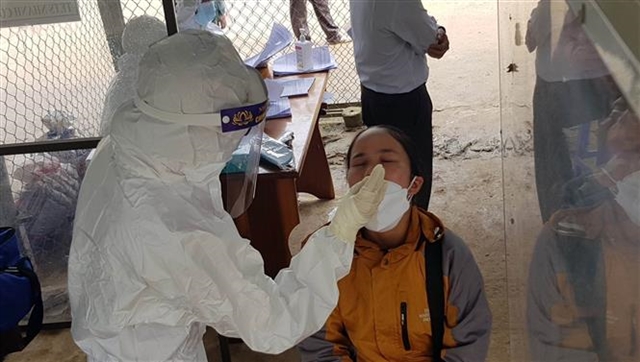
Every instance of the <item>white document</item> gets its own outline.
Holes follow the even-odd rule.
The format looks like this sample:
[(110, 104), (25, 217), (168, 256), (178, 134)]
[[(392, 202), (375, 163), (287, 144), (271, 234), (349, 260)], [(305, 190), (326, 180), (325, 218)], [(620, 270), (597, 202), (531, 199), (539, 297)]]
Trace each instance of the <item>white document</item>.
[(282, 97), (282, 93), (285, 87), (279, 82), (275, 81), (271, 79), (265, 79), (265, 84), (267, 89), (269, 101), (269, 106), (267, 110), (266, 118), (269, 119), (287, 117), (291, 115), (290, 108), (290, 103), (287, 97)]
[[(282, 91), (278, 95), (278, 97), (288, 97), (306, 95), (310, 92), (309, 91), (315, 80), (315, 78), (302, 78), (298, 79), (265, 79), (265, 82), (269, 91), (271, 88), (278, 89), (277, 87), (282, 87)], [(273, 99), (276, 97), (272, 98), (270, 94), (269, 99)]]
[(301, 78), (299, 79), (285, 80), (281, 80), (284, 86), (284, 89), (282, 93), (282, 97), (290, 97), (295, 96), (308, 95), (309, 91), (315, 80), (315, 78)]
[(269, 106), (266, 117), (267, 119), (282, 118), (291, 116), (291, 107), (288, 97), (282, 97), (276, 100), (269, 100)]
[(282, 94), (284, 90), (284, 85), (281, 83), (272, 79), (264, 79), (268, 94), (268, 99), (271, 100), (277, 100), (284, 95), (282, 95)]
[(252, 67), (258, 67), (267, 61), (277, 53), (281, 51), (291, 44), (293, 40), (293, 37), (286, 27), (278, 23), (274, 23), (268, 40), (262, 52), (245, 60), (245, 64)]
[(328, 46), (324, 46), (322, 47), (318, 47), (313, 49), (312, 58), (313, 58), (314, 68), (322, 70), (327, 69), (331, 69), (336, 67), (336, 63), (334, 57), (330, 52)]
[(336, 68), (337, 64), (333, 55), (329, 52), (329, 48), (325, 46), (313, 48), (312, 51), (313, 67), (307, 71), (298, 71), (296, 57), (295, 53), (289, 53), (280, 57), (274, 61), (273, 70), (274, 74), (280, 75), (297, 74), (317, 72)]

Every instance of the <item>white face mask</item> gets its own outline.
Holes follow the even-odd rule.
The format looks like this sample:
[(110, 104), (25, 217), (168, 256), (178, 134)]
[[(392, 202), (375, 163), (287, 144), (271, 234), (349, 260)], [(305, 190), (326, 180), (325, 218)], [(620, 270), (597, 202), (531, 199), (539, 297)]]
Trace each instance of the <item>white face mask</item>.
[(415, 180), (415, 176), (407, 189), (391, 181), (386, 181), (387, 185), (385, 195), (378, 208), (377, 214), (365, 225), (365, 228), (371, 231), (378, 232), (384, 232), (393, 229), (400, 221), (410, 207), (410, 198), (408, 194), (408, 189), (411, 188)]
[(636, 225), (640, 226), (640, 171), (637, 171), (629, 175), (616, 183), (616, 186), (618, 191), (615, 197), (616, 202), (622, 207), (628, 216)]

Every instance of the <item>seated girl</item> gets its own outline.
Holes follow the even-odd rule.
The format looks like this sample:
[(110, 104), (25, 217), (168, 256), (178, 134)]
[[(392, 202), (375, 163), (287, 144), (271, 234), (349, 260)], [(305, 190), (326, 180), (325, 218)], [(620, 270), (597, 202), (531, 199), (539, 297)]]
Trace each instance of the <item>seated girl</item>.
[(358, 234), (352, 266), (349, 274), (339, 282), (339, 303), (327, 321), (324, 328), (298, 345), (303, 361), (356, 361), (360, 362), (397, 361), (484, 361), (487, 355), (492, 319), (485, 295), (482, 277), (470, 250), (459, 237), (447, 229), (436, 216), (411, 204), (412, 197), (417, 194), (424, 182), (414, 146), (406, 135), (396, 128), (385, 126), (376, 126), (367, 129), (355, 137), (347, 153), (347, 180), (350, 187), (369, 175), (376, 165), (383, 164), (387, 184), (386, 193), (376, 215)]

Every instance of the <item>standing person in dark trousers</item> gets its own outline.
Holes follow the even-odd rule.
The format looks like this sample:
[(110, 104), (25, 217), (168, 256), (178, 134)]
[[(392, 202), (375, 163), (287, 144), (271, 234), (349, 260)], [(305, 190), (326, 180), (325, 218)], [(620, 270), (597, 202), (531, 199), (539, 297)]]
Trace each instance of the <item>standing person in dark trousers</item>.
[(361, 83), (361, 98), (364, 123), (368, 126), (384, 124), (395, 126), (409, 135), (420, 150), (420, 157), (425, 173), (425, 184), (416, 196), (416, 204), (424, 209), (428, 208), (432, 183), (433, 146), (432, 133), (432, 103), (425, 85), (428, 77), (426, 54), (437, 59), (441, 58), (449, 48), (449, 42), (444, 27), (439, 26), (434, 18), (428, 14), (419, 0), (388, 1), (384, 0), (350, 0), (351, 20), (356, 67)]
[[(351, 40), (347, 37), (342, 35), (339, 28), (335, 23), (330, 13), (328, 2), (328, 0), (310, 0), (319, 23), (326, 36), (326, 39), (329, 44), (336, 44), (350, 42)], [(305, 34), (308, 41), (309, 39), (310, 41), (309, 28), (307, 21), (307, 0), (290, 0), (290, 14), (293, 31), (298, 40), (300, 37), (300, 29), (304, 29), (307, 33)]]
[[(526, 47), (531, 52), (536, 51), (536, 70), (537, 76), (533, 98), (533, 131), (536, 186), (542, 221), (547, 222), (554, 213), (564, 207), (563, 188), (567, 182), (577, 176), (576, 171), (584, 156), (576, 152), (580, 146), (576, 141), (566, 137), (565, 130), (587, 127), (589, 133), (592, 121), (601, 121), (606, 117), (619, 94), (605, 64), (582, 28), (580, 15), (574, 12), (564, 3), (541, 0), (531, 14), (526, 35)], [(606, 162), (606, 154), (599, 152), (597, 164)], [(603, 145), (599, 144), (598, 148), (602, 151)]]

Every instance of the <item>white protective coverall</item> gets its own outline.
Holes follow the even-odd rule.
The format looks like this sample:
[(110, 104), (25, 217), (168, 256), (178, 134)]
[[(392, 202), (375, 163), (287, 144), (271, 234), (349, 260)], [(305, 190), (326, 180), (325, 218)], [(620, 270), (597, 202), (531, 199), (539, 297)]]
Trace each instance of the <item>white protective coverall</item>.
[[(294, 257), (289, 268), (281, 270), (274, 280), (264, 274), (262, 257), (238, 232), (231, 217), (224, 211), (219, 176), (245, 131), (222, 133), (219, 125), (206, 126), (220, 110), (264, 102), (267, 98), (264, 82), (256, 71), (246, 67), (228, 38), (201, 31), (187, 31), (171, 36), (152, 45), (141, 61), (137, 90), (138, 99), (124, 104), (114, 115), (110, 134), (101, 142), (84, 178), (78, 203), (69, 263), (68, 285), (72, 315), (72, 336), (91, 361), (207, 361), (202, 339), (207, 324), (223, 335), (242, 338), (253, 351), (278, 354), (320, 329), (338, 301), (337, 281), (348, 273), (353, 255), (353, 243), (356, 232), (374, 215), (384, 194), (384, 186), (360, 185), (360, 193), (347, 195), (337, 213), (343, 218), (313, 234), (302, 251)], [(149, 115), (149, 107), (172, 115), (173, 121), (161, 120)], [(383, 183), (384, 172), (374, 178)]]
[(110, 122), (113, 115), (118, 108), (124, 103), (133, 99), (135, 94), (135, 88), (138, 72), (138, 65), (143, 55), (150, 45), (158, 41), (167, 36), (167, 29), (164, 23), (160, 20), (151, 16), (143, 15), (132, 19), (126, 24), (121, 37), (124, 54), (118, 58), (118, 71), (109, 86), (105, 100), (101, 116), (100, 135), (105, 136), (109, 134)]

